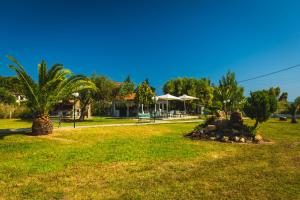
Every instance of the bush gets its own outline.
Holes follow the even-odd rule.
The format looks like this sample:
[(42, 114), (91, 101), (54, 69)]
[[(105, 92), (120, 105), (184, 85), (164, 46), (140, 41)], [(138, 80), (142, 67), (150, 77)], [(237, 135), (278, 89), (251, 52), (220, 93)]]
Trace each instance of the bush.
[(0, 103), (0, 119), (6, 119), (11, 117), (12, 118), (30, 119), (32, 118), (32, 114), (28, 107), (24, 105), (10, 105), (2, 103)]
[(276, 95), (269, 94), (267, 91), (263, 90), (263, 91), (250, 92), (250, 97), (247, 98), (247, 101), (244, 107), (244, 111), (247, 116), (256, 121), (254, 126), (253, 127), (253, 131), (257, 128), (258, 124), (267, 121), (273, 112), (274, 113), (277, 109), (277, 100), (275, 96)]

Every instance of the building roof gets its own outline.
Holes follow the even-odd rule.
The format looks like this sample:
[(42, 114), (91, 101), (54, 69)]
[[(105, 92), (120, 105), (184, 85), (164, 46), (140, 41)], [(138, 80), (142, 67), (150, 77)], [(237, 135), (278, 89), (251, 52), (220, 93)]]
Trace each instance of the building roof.
[(133, 94), (130, 94), (124, 97), (124, 100), (134, 100), (136, 96), (136, 93), (131, 93)]

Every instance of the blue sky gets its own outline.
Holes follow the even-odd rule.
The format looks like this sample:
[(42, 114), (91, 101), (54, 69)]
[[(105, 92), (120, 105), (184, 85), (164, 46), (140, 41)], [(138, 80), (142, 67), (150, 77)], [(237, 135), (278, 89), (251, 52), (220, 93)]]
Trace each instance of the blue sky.
[[(235, 71), (238, 81), (300, 63), (300, 1), (258, 1), (210, 0), (206, 1), (184, 0), (180, 1), (156, 0), (109, 0), (105, 1), (77, 0), (46, 0), (40, 1), (26, 0), (1, 1), (0, 12), (0, 75), (13, 75), (7, 67), (8, 62), (4, 55), (9, 54), (15, 56), (33, 76), (36, 76), (37, 64), (44, 58), (49, 64), (62, 63), (76, 73), (88, 75), (94, 73), (106, 75), (112, 79), (122, 81), (129, 74), (137, 84), (147, 78), (159, 91), (167, 79), (179, 77), (208, 77), (216, 84), (219, 78), (229, 70)], [(299, 79), (300, 67), (292, 70), (262, 79), (243, 83), (247, 95), (249, 91), (274, 86), (280, 86), (283, 90), (288, 92), (290, 101), (300, 94), (300, 84)]]

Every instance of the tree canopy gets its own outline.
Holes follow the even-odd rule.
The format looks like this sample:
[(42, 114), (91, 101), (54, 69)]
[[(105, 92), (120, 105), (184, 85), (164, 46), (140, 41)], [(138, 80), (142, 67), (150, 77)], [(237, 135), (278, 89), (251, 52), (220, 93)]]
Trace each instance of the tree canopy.
[(244, 91), (243, 87), (239, 86), (236, 80), (235, 75), (235, 74), (229, 71), (225, 76), (223, 76), (219, 82), (219, 85), (215, 88), (214, 95), (214, 100), (216, 105), (222, 105), (223, 110), (226, 104), (227, 109), (232, 110), (236, 110), (240, 108), (242, 104), (244, 99), (243, 95)]
[(135, 101), (139, 104), (149, 105), (150, 104), (153, 102), (153, 99), (152, 99), (155, 95), (154, 91), (151, 88), (146, 81), (144, 81), (138, 86), (136, 92)]
[(176, 78), (178, 79), (173, 79), (168, 81), (164, 84), (163, 89), (164, 93), (169, 93), (175, 96), (180, 96), (185, 94), (199, 98), (199, 100), (197, 100), (193, 101), (207, 107), (211, 106), (212, 102), (213, 94), (213, 88), (209, 79), (201, 78), (202, 79), (188, 78)]
[(267, 121), (271, 115), (271, 114), (275, 112), (277, 108), (277, 100), (275, 95), (265, 90), (261, 90), (261, 91), (252, 92), (250, 93), (250, 97), (247, 98), (247, 101), (244, 107), (244, 111), (247, 116), (256, 121), (254, 127), (254, 129), (259, 125), (257, 124)]
[(16, 103), (16, 99), (14, 95), (5, 88), (1, 87), (0, 88), (0, 101), (1, 103), (10, 104), (14, 104)]

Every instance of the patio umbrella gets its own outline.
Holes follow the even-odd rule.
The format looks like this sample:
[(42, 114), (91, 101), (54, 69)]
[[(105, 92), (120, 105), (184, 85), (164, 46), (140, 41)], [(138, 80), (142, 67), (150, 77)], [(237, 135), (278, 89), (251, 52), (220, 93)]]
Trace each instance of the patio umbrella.
[(166, 100), (167, 102), (167, 114), (168, 112), (168, 101), (171, 100), (182, 100), (178, 97), (174, 96), (170, 94), (164, 94), (166, 95), (157, 96), (157, 99), (160, 100)]
[(186, 113), (186, 106), (185, 101), (189, 100), (193, 100), (198, 99), (197, 97), (189, 96), (185, 94), (179, 97), (184, 103), (184, 108)]

